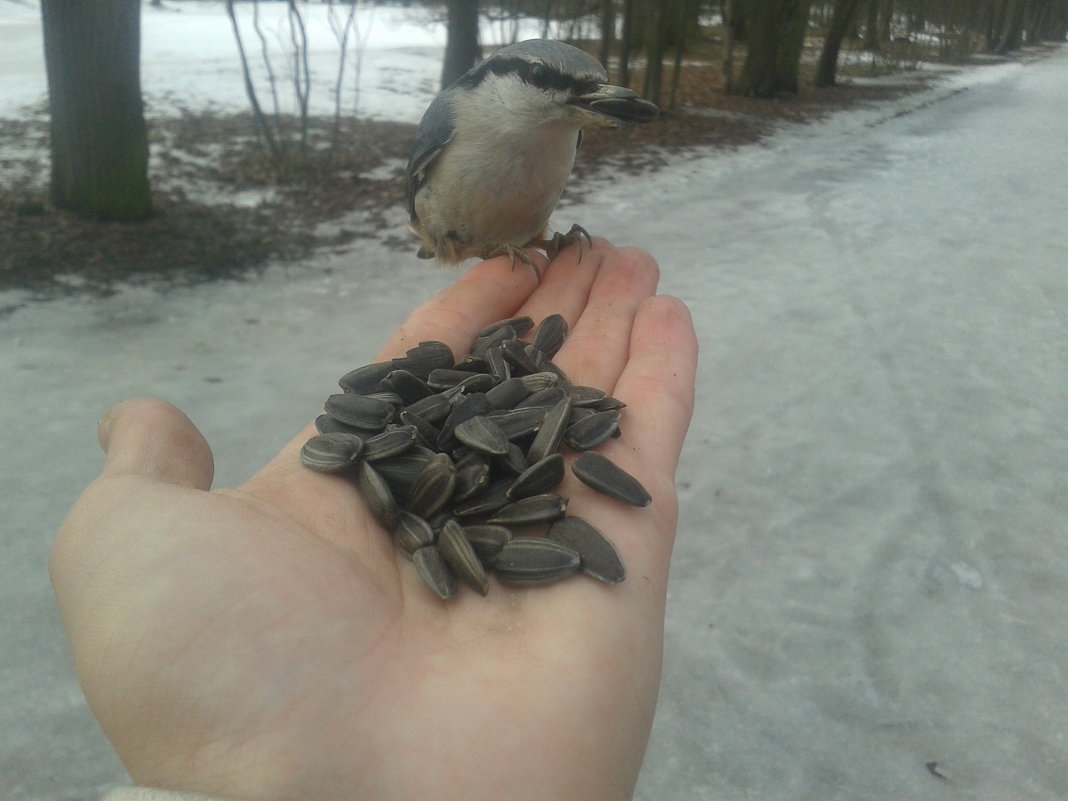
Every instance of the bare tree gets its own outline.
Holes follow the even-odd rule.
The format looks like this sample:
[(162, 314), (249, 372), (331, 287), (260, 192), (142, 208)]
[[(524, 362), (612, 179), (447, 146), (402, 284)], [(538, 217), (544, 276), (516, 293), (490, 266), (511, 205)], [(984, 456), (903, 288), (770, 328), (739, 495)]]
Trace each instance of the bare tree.
[(801, 52), (807, 27), (810, 0), (748, 0), (746, 17), (748, 50), (736, 91), (741, 94), (759, 97), (772, 97), (781, 92), (797, 93), (798, 87), (798, 72)]
[(637, 26), (635, 21), (637, 0), (622, 0), (621, 28), (619, 62), (619, 72), (618, 81), (621, 86), (628, 87), (630, 80), (630, 59)]
[(49, 97), (51, 164), (51, 197), (56, 206), (98, 220), (131, 221), (146, 219), (152, 212), (150, 189), (147, 173), (149, 150), (140, 85), (140, 0), (113, 0), (101, 3), (78, 2), (74, 0), (42, 0), (41, 6)]
[(1000, 34), (992, 51), (999, 54), (1004, 54), (1019, 48), (1022, 43), (1023, 27), (1027, 3), (1023, 0), (1007, 0)]
[[(336, 152), (340, 137), (342, 98), (349, 39), (355, 27), (356, 2), (350, 2), (348, 11), (343, 20), (338, 16), (333, 0), (329, 0), (328, 20), (339, 46), (338, 66), (334, 90), (334, 117), (332, 126), (331, 145), (331, 156)], [(359, 71), (359, 56), (362, 51), (360, 47), (357, 56), (357, 75)]]
[(643, 95), (652, 102), (660, 106), (663, 66), (663, 60), (665, 52), (671, 14), (671, 10), (666, 3), (649, 3), (647, 9), (650, 33), (645, 39), (646, 68), (644, 82)]
[[(226, 0), (225, 6), (232, 28), (241, 61), (243, 80), (247, 97), (251, 105), (255, 121), (273, 159), (277, 164), (282, 158), (282, 148), (275, 133), (273, 125), (262, 110), (251, 74), (250, 67), (234, 5), (233, 0)], [(278, 98), (274, 74), (270, 67), (270, 60), (263, 35), (258, 25), (257, 17), (256, 30), (264, 44), (263, 49), (264, 59), (268, 66), (268, 73), (277, 116), (278, 108)], [(254, 2), (254, 14), (258, 14), (258, 8)]]
[(600, 27), (601, 37), (599, 49), (599, 59), (607, 68), (613, 44), (616, 40), (615, 31), (616, 21), (615, 0), (600, 0)]
[(842, 42), (852, 23), (857, 10), (860, 4), (860, 0), (837, 0), (823, 44), (814, 80), (815, 85), (819, 87), (833, 86), (836, 82), (837, 65)]
[(448, 33), (441, 82), (442, 87), (448, 86), (479, 61), (481, 54), (478, 38), (479, 0), (448, 0)]
[(734, 94), (734, 48), (736, 36), (736, 22), (742, 13), (738, 10), (736, 0), (722, 0), (722, 13), (724, 44), (724, 59), (723, 63), (724, 91), (730, 94)]

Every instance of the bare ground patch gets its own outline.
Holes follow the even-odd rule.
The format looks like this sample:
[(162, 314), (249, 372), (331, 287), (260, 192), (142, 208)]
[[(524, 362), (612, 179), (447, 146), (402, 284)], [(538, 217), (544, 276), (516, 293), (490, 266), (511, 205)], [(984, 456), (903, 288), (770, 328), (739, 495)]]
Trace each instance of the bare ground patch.
[[(399, 250), (397, 258), (415, 257), (409, 234), (386, 213), (403, 203), (403, 167), (416, 126), (408, 124), (343, 119), (335, 142), (332, 118), (312, 118), (305, 156), (294, 154), (282, 171), (273, 165), (257, 136), (251, 115), (207, 109), (149, 120), (152, 152), (151, 176), (155, 216), (142, 224), (94, 223), (53, 207), (48, 200), (48, 129), (43, 109), (0, 123), (0, 289), (24, 288), (39, 296), (76, 291), (108, 294), (119, 283), (187, 284), (250, 273), (273, 261), (302, 259), (323, 247), (343, 248), (360, 237), (374, 237)], [(828, 90), (804, 86), (799, 95), (766, 101), (723, 94), (719, 64), (715, 58), (683, 68), (674, 108), (665, 110), (660, 120), (650, 125), (597, 133), (586, 138), (569, 192), (582, 193), (582, 176), (607, 163), (620, 173), (654, 170), (672, 154), (704, 148), (733, 148), (761, 140), (783, 124), (803, 124), (862, 103), (880, 103), (923, 87), (921, 81), (847, 83)], [(640, 72), (631, 83), (640, 87)]]

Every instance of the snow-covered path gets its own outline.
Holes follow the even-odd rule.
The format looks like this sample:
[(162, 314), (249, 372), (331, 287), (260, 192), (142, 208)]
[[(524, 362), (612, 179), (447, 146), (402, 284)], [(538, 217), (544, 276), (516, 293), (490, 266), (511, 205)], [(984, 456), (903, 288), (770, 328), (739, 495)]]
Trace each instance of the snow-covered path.
[[(703, 349), (699, 407), (682, 470), (684, 520), (676, 556), (662, 705), (641, 786), (643, 798), (1063, 798), (1068, 796), (1068, 630), (1063, 621), (1068, 595), (1068, 166), (1068, 51), (1047, 61), (972, 72), (894, 110), (939, 101), (899, 117), (865, 113), (777, 139), (772, 150), (673, 167), (641, 185), (631, 204), (662, 203), (669, 223), (624, 210), (620, 232), (641, 243), (672, 242), (662, 253), (666, 289), (688, 299), (699, 322)], [(607, 198), (583, 213), (599, 220), (613, 208)]]
[[(560, 210), (602, 235), (651, 250), (663, 264), (663, 289), (686, 299), (696, 318), (702, 345), (698, 409), (679, 475), (683, 514), (673, 572), (661, 703), (638, 791), (641, 799), (1056, 799), (1068, 796), (1068, 490), (1068, 236), (1068, 48), (1043, 61), (975, 68), (949, 78), (930, 92), (776, 136), (768, 145), (680, 160), (655, 175), (604, 183), (582, 206)], [(68, 662), (43, 565), (51, 536), (70, 503), (100, 465), (93, 429), (100, 412), (120, 398), (149, 393), (175, 401), (201, 426), (217, 453), (219, 486), (240, 481), (313, 413), (337, 375), (365, 360), (412, 305), (455, 277), (365, 241), (353, 251), (269, 271), (259, 279), (168, 292), (127, 291), (110, 298), (32, 303), (0, 318), (1, 508), (0, 640), (0, 798), (82, 800), (123, 779), (121, 767), (90, 719)], [(0, 293), (0, 307), (20, 297)]]

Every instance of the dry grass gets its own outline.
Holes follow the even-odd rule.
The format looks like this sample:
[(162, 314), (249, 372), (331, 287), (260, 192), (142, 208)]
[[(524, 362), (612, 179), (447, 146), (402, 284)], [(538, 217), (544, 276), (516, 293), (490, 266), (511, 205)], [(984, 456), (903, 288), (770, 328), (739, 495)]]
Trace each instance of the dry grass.
[[(342, 247), (359, 237), (377, 237), (406, 251), (412, 249), (406, 233), (387, 223), (385, 212), (403, 202), (402, 168), (415, 125), (344, 120), (338, 147), (332, 149), (332, 120), (312, 119), (307, 155), (290, 159), (283, 170), (274, 166), (258, 142), (250, 115), (189, 111), (177, 117), (150, 120), (153, 154), (152, 179), (156, 215), (145, 224), (95, 224), (53, 207), (47, 200), (47, 125), (44, 113), (0, 121), (0, 184), (0, 289), (22, 287), (43, 294), (71, 291), (109, 292), (117, 282), (186, 283), (240, 275), (275, 260), (300, 259), (325, 246)], [(879, 102), (917, 88), (915, 82), (886, 85), (856, 84), (818, 90), (804, 83), (799, 94), (766, 101), (724, 94), (721, 46), (710, 37), (688, 55), (677, 86), (676, 101), (655, 124), (590, 135), (585, 143), (571, 191), (582, 193), (582, 175), (609, 162), (616, 171), (653, 170), (672, 154), (706, 147), (733, 148), (762, 139), (783, 123), (806, 123), (861, 102)], [(644, 77), (638, 69), (630, 84), (640, 88)], [(671, 65), (665, 65), (665, 83), (671, 80)]]

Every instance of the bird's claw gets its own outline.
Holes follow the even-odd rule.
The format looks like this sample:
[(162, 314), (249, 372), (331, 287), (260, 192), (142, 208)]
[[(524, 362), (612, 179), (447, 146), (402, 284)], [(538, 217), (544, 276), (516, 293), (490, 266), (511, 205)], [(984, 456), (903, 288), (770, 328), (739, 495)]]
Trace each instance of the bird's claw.
[(579, 248), (579, 263), (584, 251), (583, 238), (592, 246), (592, 237), (586, 229), (577, 224), (573, 224), (571, 228), (566, 234), (555, 232), (551, 239), (543, 242), (543, 247), (550, 261), (554, 260), (559, 251), (572, 244), (577, 244)]

